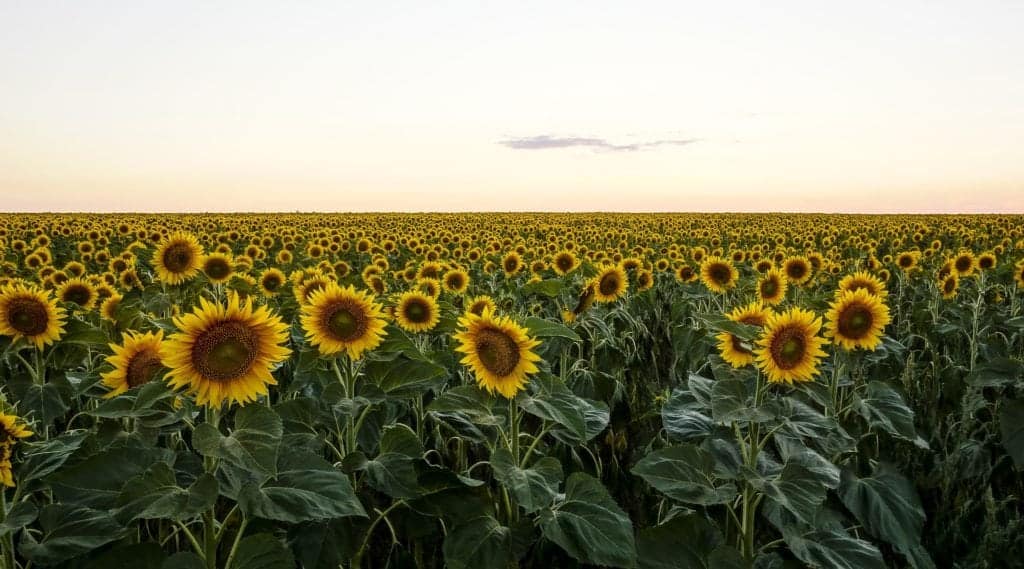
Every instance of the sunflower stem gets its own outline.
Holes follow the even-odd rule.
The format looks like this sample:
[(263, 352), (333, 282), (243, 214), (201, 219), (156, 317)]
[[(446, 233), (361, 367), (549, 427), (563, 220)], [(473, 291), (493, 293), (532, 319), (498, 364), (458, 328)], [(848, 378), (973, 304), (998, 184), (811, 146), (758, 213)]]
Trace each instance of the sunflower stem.
[[(204, 515), (204, 553), (207, 569), (217, 569), (217, 554), (218, 536), (216, 530), (216, 516), (215, 507), (215, 503)], [(206, 406), (206, 421), (216, 429), (219, 425), (220, 414), (218, 409), (212, 406)], [(204, 456), (204, 469), (206, 473), (215, 476), (217, 467), (216, 460), (213, 456)]]
[[(2, 542), (4, 565), (5, 569), (15, 569), (15, 562), (13, 550), (13, 537), (12, 532), (5, 536)], [(7, 515), (6, 488), (0, 487), (0, 523), (5, 522)], [(14, 504), (18, 503), (15, 500)]]

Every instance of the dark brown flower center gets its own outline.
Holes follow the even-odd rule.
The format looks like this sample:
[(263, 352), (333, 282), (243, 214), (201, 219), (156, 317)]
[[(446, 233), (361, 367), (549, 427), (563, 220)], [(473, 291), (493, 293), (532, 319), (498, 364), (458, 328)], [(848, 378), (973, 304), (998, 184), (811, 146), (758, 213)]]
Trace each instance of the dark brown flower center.
[(450, 275), (446, 278), (448, 287), (452, 289), (457, 290), (461, 289), (464, 285), (464, 280), (462, 275), (458, 273)]
[(729, 284), (732, 276), (729, 267), (721, 263), (715, 263), (710, 266), (708, 272), (711, 280), (715, 283), (721, 285)]
[(152, 380), (157, 373), (163, 367), (159, 356), (154, 350), (146, 349), (134, 355), (127, 366), (126, 381), (131, 388), (147, 383)]
[(263, 278), (262, 284), (265, 289), (269, 291), (275, 291), (281, 286), (282, 282), (280, 278), (276, 275), (268, 275)]
[(556, 258), (555, 262), (560, 271), (567, 272), (573, 268), (573, 259), (567, 255), (561, 255)]
[(210, 278), (216, 280), (224, 279), (230, 275), (232, 270), (231, 266), (225, 259), (219, 258), (212, 258), (207, 260), (203, 268), (205, 274)]
[(616, 294), (619, 290), (621, 282), (618, 275), (614, 273), (608, 273), (602, 277), (599, 283), (599, 290), (602, 295), (609, 296)]
[(801, 327), (791, 325), (776, 331), (769, 348), (773, 361), (777, 367), (783, 370), (790, 370), (797, 366), (804, 358), (806, 350), (806, 338)]
[(807, 268), (801, 263), (789, 263), (786, 268), (787, 274), (791, 279), (797, 280), (803, 278), (807, 272)]
[(510, 273), (514, 272), (518, 269), (519, 265), (519, 260), (513, 257), (505, 258), (503, 265), (505, 271)]
[(951, 278), (947, 278), (943, 284), (943, 291), (947, 294), (951, 294), (956, 288), (957, 283), (955, 279)]
[(766, 298), (773, 298), (777, 293), (779, 289), (779, 283), (774, 279), (770, 279), (762, 282), (760, 288), (762, 295)]
[(87, 306), (92, 299), (93, 293), (86, 285), (74, 284), (69, 286), (63, 291), (62, 300), (74, 303), (80, 306)]
[(961, 272), (967, 271), (971, 266), (971, 259), (966, 256), (961, 256), (956, 259), (955, 266), (958, 271)]
[(191, 247), (186, 243), (174, 243), (168, 247), (163, 253), (162, 260), (165, 267), (169, 272), (178, 273), (188, 270), (192, 263), (194, 253)]
[(216, 381), (230, 381), (247, 373), (258, 355), (259, 339), (255, 331), (241, 322), (229, 321), (218, 324), (204, 332), (197, 338), (192, 349), (192, 364), (203, 378)]
[(416, 324), (420, 324), (428, 322), (431, 316), (431, 309), (424, 300), (417, 298), (411, 298), (403, 305), (402, 312), (404, 317), (411, 322)]
[(363, 308), (348, 300), (341, 300), (327, 307), (323, 312), (322, 327), (328, 330), (333, 339), (340, 341), (350, 341), (360, 338), (365, 334), (368, 325), (367, 316)]
[(506, 334), (498, 330), (492, 329), (482, 329), (476, 335), (476, 350), (478, 358), (487, 370), (499, 377), (505, 377), (512, 374), (520, 360), (520, 356), (518, 344)]
[(846, 338), (859, 339), (864, 337), (870, 332), (873, 321), (872, 313), (868, 307), (859, 303), (853, 303), (847, 307), (838, 315), (837, 322), (837, 327), (840, 334)]
[(7, 305), (7, 318), (9, 325), (19, 333), (26, 336), (36, 336), (46, 331), (49, 321), (49, 314), (45, 305), (37, 299), (31, 298), (12, 298)]

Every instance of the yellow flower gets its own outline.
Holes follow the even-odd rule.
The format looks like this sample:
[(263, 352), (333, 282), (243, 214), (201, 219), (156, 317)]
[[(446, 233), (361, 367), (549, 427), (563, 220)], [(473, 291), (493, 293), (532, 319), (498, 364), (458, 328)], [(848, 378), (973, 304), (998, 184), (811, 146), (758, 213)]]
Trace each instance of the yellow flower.
[(365, 351), (375, 349), (382, 341), (386, 324), (379, 304), (374, 303), (371, 295), (363, 291), (358, 291), (351, 286), (343, 288), (331, 282), (325, 289), (314, 292), (310, 298), (310, 302), (302, 307), (301, 321), (308, 341), (324, 355), (333, 355), (344, 351), (353, 360), (359, 359)]
[(200, 261), (203, 254), (203, 250), (198, 241), (193, 235), (182, 232), (176, 232), (164, 239), (154, 253), (153, 265), (158, 278), (170, 285), (177, 285), (185, 282), (195, 277), (200, 269)]
[(0, 288), (0, 335), (12, 336), (16, 340), (23, 337), (39, 349), (58, 340), (64, 331), (63, 327), (65, 312), (63, 308), (59, 307), (48, 292), (18, 284)]
[(395, 311), (395, 320), (399, 327), (410, 332), (425, 332), (434, 328), (440, 320), (440, 312), (437, 302), (433, 296), (414, 290), (401, 294), (397, 300)]
[(461, 344), (454, 350), (466, 355), (459, 361), (473, 371), (479, 385), (492, 393), (497, 392), (507, 398), (512, 398), (525, 387), (528, 375), (539, 371), (535, 363), (542, 358), (532, 351), (541, 343), (529, 337), (527, 330), (507, 317), (497, 317), (489, 310), (485, 310), (482, 315), (467, 313), (458, 322), (465, 329), (453, 336)]
[(860, 349), (875, 350), (881, 341), (884, 328), (891, 320), (888, 307), (877, 297), (872, 295), (862, 288), (855, 291), (845, 291), (832, 303), (826, 315), (826, 337), (833, 338), (833, 342), (846, 350)]
[(164, 368), (160, 355), (160, 350), (163, 339), (163, 331), (140, 333), (128, 330), (123, 336), (123, 345), (109, 344), (115, 355), (106, 356), (106, 362), (115, 368), (101, 375), (103, 383), (112, 390), (104, 396), (109, 398), (122, 394), (130, 389), (147, 383), (156, 377)]
[(612, 302), (618, 299), (624, 295), (628, 287), (628, 282), (626, 274), (622, 267), (616, 265), (604, 269), (592, 280), (592, 285), (595, 301), (603, 303)]
[(754, 351), (758, 367), (767, 374), (770, 383), (788, 383), (812, 381), (817, 374), (819, 359), (828, 355), (821, 349), (826, 340), (818, 336), (822, 324), (821, 319), (812, 312), (799, 308), (792, 308), (786, 312), (771, 315), (766, 324), (764, 333), (756, 342), (757, 347)]
[(721, 294), (734, 287), (738, 279), (738, 271), (730, 262), (717, 256), (712, 256), (705, 259), (700, 268), (700, 276), (701, 280), (706, 287), (713, 292)]
[[(722, 332), (716, 336), (721, 358), (735, 368), (739, 368), (754, 363), (755, 359), (753, 351), (745, 344), (743, 340), (728, 332)], [(753, 302), (745, 306), (736, 308), (725, 316), (731, 321), (759, 327), (763, 327), (773, 312), (761, 302)]]

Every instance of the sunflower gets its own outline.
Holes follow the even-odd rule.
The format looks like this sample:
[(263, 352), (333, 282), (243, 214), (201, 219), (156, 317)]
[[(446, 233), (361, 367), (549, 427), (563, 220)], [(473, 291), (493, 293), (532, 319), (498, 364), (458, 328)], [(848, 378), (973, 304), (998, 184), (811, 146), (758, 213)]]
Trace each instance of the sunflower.
[(826, 329), (825, 336), (832, 338), (834, 343), (847, 351), (856, 349), (875, 350), (880, 342), (884, 327), (891, 321), (889, 309), (877, 296), (872, 295), (862, 288), (855, 291), (845, 291), (832, 303), (826, 315)]
[(636, 279), (637, 289), (640, 291), (646, 291), (650, 289), (654, 286), (654, 276), (652, 272), (646, 269), (639, 269), (636, 274)]
[(1024, 289), (1024, 262), (1020, 262), (1015, 267), (1015, 278), (1016, 286), (1020, 289)]
[(769, 305), (777, 305), (785, 298), (788, 288), (788, 281), (780, 270), (771, 267), (766, 274), (757, 281), (757, 296), (760, 301)]
[(276, 268), (268, 268), (260, 275), (259, 282), (259, 287), (265, 297), (272, 297), (276, 295), (287, 281), (283, 272)]
[(14, 415), (0, 414), (0, 481), (4, 486), (11, 487), (15, 486), (13, 478), (13, 466), (11, 462), (14, 445), (18, 439), (30, 437), (33, 433), (22, 425), (19, 418)]
[(440, 313), (435, 297), (413, 290), (401, 294), (396, 301), (395, 319), (399, 327), (410, 332), (425, 332), (434, 328), (440, 320)]
[(48, 292), (19, 284), (7, 286), (0, 291), (0, 335), (12, 336), (16, 340), (23, 337), (39, 349), (58, 340), (63, 333), (65, 310), (56, 303)]
[(978, 256), (977, 263), (977, 267), (981, 270), (990, 270), (996, 266), (997, 259), (996, 255), (992, 252), (985, 252)]
[(788, 383), (812, 381), (818, 370), (819, 359), (827, 355), (821, 348), (827, 342), (818, 336), (822, 323), (820, 318), (810, 311), (795, 307), (783, 313), (774, 314), (769, 317), (763, 334), (756, 342), (757, 347), (754, 351), (758, 367), (767, 374), (769, 383)]
[(677, 268), (675, 272), (676, 280), (681, 283), (689, 283), (695, 281), (699, 277), (697, 272), (690, 266), (684, 264)]
[(504, 256), (501, 262), (501, 266), (507, 278), (511, 278), (523, 269), (523, 263), (520, 256), (517, 252), (513, 251)]
[[(753, 363), (755, 359), (752, 350), (746, 345), (742, 339), (728, 332), (722, 332), (716, 336), (721, 357), (734, 368), (739, 368)], [(763, 327), (772, 313), (771, 309), (767, 307), (761, 302), (752, 302), (746, 306), (737, 308), (725, 315), (730, 321), (753, 326)]]
[(959, 285), (959, 276), (955, 273), (949, 273), (938, 281), (937, 285), (941, 294), (942, 298), (947, 300), (955, 298), (957, 294)]
[(163, 340), (163, 330), (154, 333), (148, 332), (144, 334), (130, 331), (123, 334), (123, 345), (109, 344), (114, 353), (106, 358), (107, 363), (114, 366), (113, 370), (102, 374), (102, 382), (111, 389), (104, 397), (113, 397), (153, 380), (164, 368), (159, 351)]
[(374, 303), (371, 295), (367, 292), (359, 291), (350, 286), (343, 288), (333, 282), (327, 288), (314, 292), (309, 303), (303, 306), (301, 320), (308, 341), (317, 348), (322, 354), (331, 355), (344, 351), (353, 360), (359, 359), (364, 351), (375, 349), (383, 340), (386, 323), (379, 304)]
[(973, 254), (969, 251), (962, 251), (952, 260), (953, 268), (960, 278), (972, 276), (977, 266), (977, 262)]
[(185, 282), (196, 276), (200, 269), (200, 262), (203, 255), (203, 250), (197, 239), (193, 235), (179, 231), (168, 236), (164, 239), (154, 253), (153, 266), (159, 279), (171, 285), (177, 285)]
[(494, 301), (490, 296), (482, 295), (470, 299), (466, 306), (466, 312), (472, 313), (478, 315), (482, 315), (485, 309), (489, 309), (496, 312), (497, 307)]
[(555, 255), (551, 264), (556, 274), (563, 276), (571, 272), (578, 267), (578, 262), (576, 256), (570, 251), (566, 250), (562, 250)]
[(785, 260), (783, 264), (783, 271), (790, 283), (799, 286), (808, 282), (812, 275), (812, 268), (808, 259), (802, 256), (795, 256)]
[(624, 269), (619, 265), (604, 268), (592, 281), (592, 286), (594, 293), (594, 300), (601, 303), (612, 302), (624, 295), (628, 287), (628, 281)]
[(865, 271), (860, 271), (846, 276), (840, 280), (836, 294), (837, 297), (846, 291), (855, 291), (860, 289), (864, 289), (870, 294), (884, 300), (888, 295), (884, 282), (878, 278)]
[(226, 253), (215, 252), (201, 257), (201, 269), (211, 283), (218, 284), (222, 284), (230, 280), (234, 271), (233, 262), (231, 256)]
[(738, 278), (738, 271), (730, 262), (718, 256), (709, 256), (701, 263), (700, 270), (700, 276), (701, 280), (706, 287), (713, 292), (722, 294), (736, 285)]
[(528, 374), (536, 373), (538, 369), (535, 363), (541, 359), (533, 350), (541, 342), (530, 338), (526, 329), (507, 317), (496, 317), (491, 310), (485, 310), (482, 315), (468, 313), (458, 320), (464, 330), (453, 337), (461, 343), (455, 350), (466, 355), (459, 361), (473, 371), (479, 385), (492, 393), (496, 391), (510, 400), (521, 390), (525, 388)]
[(896, 258), (895, 262), (904, 272), (908, 273), (912, 271), (917, 267), (920, 254), (918, 251), (908, 251), (899, 254)]
[(115, 293), (101, 303), (100, 308), (100, 312), (103, 318), (113, 321), (117, 321), (117, 313), (124, 297), (121, 295)]
[(277, 385), (271, 373), (271, 367), (289, 356), (290, 350), (283, 345), (288, 339), (288, 326), (277, 316), (270, 313), (266, 307), (253, 308), (251, 299), (241, 302), (235, 291), (229, 291), (227, 304), (214, 304), (201, 297), (201, 306), (188, 314), (173, 318), (179, 331), (162, 343), (160, 354), (162, 361), (170, 370), (167, 375), (168, 381), (174, 389), (185, 388), (196, 397), (196, 404), (220, 407), (225, 401), (243, 404), (253, 401), (259, 396), (268, 394), (268, 385)]
[(293, 294), (300, 305), (308, 303), (312, 295), (317, 291), (325, 289), (331, 284), (336, 284), (328, 277), (320, 273), (314, 273), (312, 276), (302, 279), (297, 286), (293, 287)]
[(63, 302), (77, 305), (78, 309), (84, 311), (91, 310), (95, 305), (98, 298), (98, 294), (94, 286), (87, 281), (81, 278), (75, 277), (66, 281), (58, 287), (56, 292), (57, 298)]
[(463, 294), (469, 286), (470, 278), (466, 271), (459, 269), (452, 269), (443, 274), (442, 280), (443, 286), (446, 291), (455, 294)]

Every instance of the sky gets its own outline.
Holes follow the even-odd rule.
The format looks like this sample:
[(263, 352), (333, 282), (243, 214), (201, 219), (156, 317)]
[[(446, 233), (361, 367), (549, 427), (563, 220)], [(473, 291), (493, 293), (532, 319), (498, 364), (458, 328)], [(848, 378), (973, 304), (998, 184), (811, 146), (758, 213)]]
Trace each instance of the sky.
[(665, 211), (1024, 212), (1024, 1), (776, 2), (600, 2), (596, 1), (432, 2), (92, 1), (0, 0), (0, 211)]

